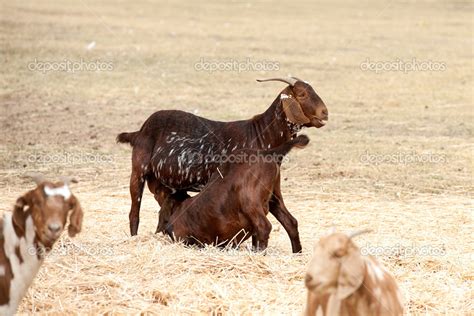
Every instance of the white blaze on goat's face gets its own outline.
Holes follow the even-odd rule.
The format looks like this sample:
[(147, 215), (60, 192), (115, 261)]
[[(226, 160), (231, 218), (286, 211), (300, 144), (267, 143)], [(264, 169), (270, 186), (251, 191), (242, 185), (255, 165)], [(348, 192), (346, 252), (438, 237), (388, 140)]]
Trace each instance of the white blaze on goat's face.
[(64, 199), (68, 199), (71, 195), (71, 193), (68, 186), (65, 183), (63, 186), (55, 188), (50, 187), (46, 185), (45, 184), (44, 191), (47, 196), (49, 196), (60, 195), (64, 197)]

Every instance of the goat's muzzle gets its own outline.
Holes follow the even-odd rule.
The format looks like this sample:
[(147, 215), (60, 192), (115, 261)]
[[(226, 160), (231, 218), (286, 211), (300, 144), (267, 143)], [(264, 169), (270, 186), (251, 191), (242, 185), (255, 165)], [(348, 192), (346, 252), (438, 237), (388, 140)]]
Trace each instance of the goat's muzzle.
[(315, 116), (310, 119), (310, 125), (316, 127), (316, 128), (320, 128), (326, 125), (328, 121), (328, 116), (321, 118)]
[(328, 110), (324, 103), (320, 102), (317, 107), (316, 112), (312, 115), (306, 115), (310, 118), (310, 122), (309, 125), (318, 128), (320, 128), (326, 125), (328, 121), (329, 115)]
[(315, 293), (320, 293), (322, 288), (322, 282), (315, 280), (311, 275), (307, 274), (305, 277), (305, 285), (307, 289)]

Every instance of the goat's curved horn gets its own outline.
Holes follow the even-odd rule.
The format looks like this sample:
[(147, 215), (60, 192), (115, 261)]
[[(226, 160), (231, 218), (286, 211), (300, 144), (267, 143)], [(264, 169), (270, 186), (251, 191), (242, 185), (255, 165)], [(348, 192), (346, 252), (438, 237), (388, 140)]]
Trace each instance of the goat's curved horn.
[(301, 79), (293, 76), (291, 76), (291, 78), (296, 79), (298, 81), (304, 82), (305, 81)]
[(62, 176), (59, 178), (64, 184), (69, 185), (71, 183), (78, 183), (77, 179), (73, 177), (66, 176)]
[(290, 85), (290, 86), (294, 86), (294, 84), (299, 80), (292, 78), (271, 78), (267, 79), (257, 79), (258, 82), (276, 81), (279, 81), (284, 82)]
[(373, 231), (370, 229), (363, 229), (365, 230), (361, 230), (353, 232), (349, 234), (348, 235), (349, 239), (351, 239), (362, 234), (368, 233)]

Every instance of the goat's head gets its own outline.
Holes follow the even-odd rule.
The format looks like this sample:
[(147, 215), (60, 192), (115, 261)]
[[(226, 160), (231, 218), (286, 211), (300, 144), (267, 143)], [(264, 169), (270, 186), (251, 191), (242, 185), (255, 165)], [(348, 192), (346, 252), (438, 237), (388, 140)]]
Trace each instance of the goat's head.
[(61, 181), (53, 183), (45, 180), (40, 176), (35, 176), (34, 179), (37, 184), (36, 188), (30, 191), (18, 199), (15, 206), (13, 214), (13, 220), (17, 227), (24, 230), (27, 216), (31, 215), (35, 229), (36, 239), (47, 248), (51, 248), (64, 229), (69, 215), (69, 223), (68, 230), (69, 236), (73, 237), (80, 232), (82, 226), (83, 212), (79, 202), (69, 189), (69, 183), (72, 182), (76, 183), (76, 180), (68, 178), (62, 178)]
[(280, 98), (285, 115), (289, 121), (295, 124), (309, 127), (313, 126), (319, 128), (325, 125), (328, 119), (328, 111), (326, 106), (322, 100), (317, 94), (309, 83), (295, 77), (288, 78), (275, 78), (260, 80), (258, 79), (259, 82), (270, 81), (281, 81), (290, 85), (280, 93)]
[(364, 230), (348, 235), (341, 233), (333, 233), (320, 239), (315, 245), (313, 257), (309, 264), (308, 270), (305, 279), (306, 288), (317, 295), (334, 294), (340, 299), (344, 299), (356, 291), (361, 285), (364, 279), (365, 267), (364, 258), (361, 256), (359, 248), (350, 240), (357, 235), (368, 231)]
[(173, 214), (178, 206), (185, 200), (191, 196), (185, 191), (179, 191), (173, 194), (165, 194), (164, 197), (163, 202), (160, 209), (159, 216), (159, 221), (156, 233), (161, 232), (170, 234), (167, 227), (170, 226), (172, 232), (172, 226), (170, 222), (170, 219)]

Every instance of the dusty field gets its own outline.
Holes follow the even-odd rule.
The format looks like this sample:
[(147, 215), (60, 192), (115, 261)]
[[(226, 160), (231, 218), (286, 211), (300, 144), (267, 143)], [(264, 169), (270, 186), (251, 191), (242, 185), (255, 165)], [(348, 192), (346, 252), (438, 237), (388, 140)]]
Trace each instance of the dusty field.
[[(44, 265), (20, 308), (20, 313), (128, 313), (151, 312), (161, 314), (221, 312), (232, 314), (299, 314), (305, 306), (304, 274), (313, 243), (333, 225), (344, 231), (371, 227), (375, 232), (358, 238), (359, 245), (376, 256), (394, 273), (405, 297), (407, 314), (473, 314), (472, 213), (473, 173), (473, 100), (472, 1), (372, 1), (278, 2), (258, 1), (153, 3), (149, 1), (14, 2), (1, 0), (0, 15), (0, 109), (1, 113), (0, 168), (0, 209), (9, 211), (16, 198), (34, 185), (22, 176), (31, 171), (41, 172), (52, 177), (65, 174), (77, 176), (81, 182), (73, 188), (86, 213), (83, 233), (76, 240), (64, 236)], [(149, 115), (158, 109), (180, 109), (218, 120), (243, 119), (264, 111), (284, 86), (279, 83), (256, 84), (256, 78), (292, 74), (310, 81), (330, 109), (330, 123), (322, 129), (304, 130), (313, 139), (307, 149), (293, 152), (284, 168), (283, 194), (288, 207), (299, 221), (304, 254), (292, 255), (287, 234), (274, 219), (267, 256), (242, 250), (190, 249), (154, 234), (158, 208), (149, 192), (144, 195), (139, 236), (131, 238), (128, 232), (130, 147), (114, 144), (117, 132), (136, 130)], [(203, 57), (205, 61), (277, 62), (279, 71), (198, 71), (196, 65)], [(105, 71), (39, 72), (38, 62), (82, 61), (100, 61), (114, 68)], [(437, 64), (422, 71), (367, 71), (364, 62), (395, 62), (400, 60), (422, 66), (430, 61)]]

